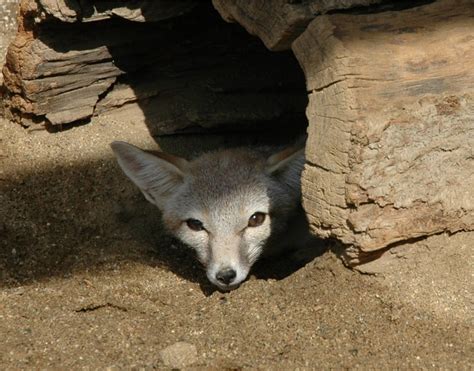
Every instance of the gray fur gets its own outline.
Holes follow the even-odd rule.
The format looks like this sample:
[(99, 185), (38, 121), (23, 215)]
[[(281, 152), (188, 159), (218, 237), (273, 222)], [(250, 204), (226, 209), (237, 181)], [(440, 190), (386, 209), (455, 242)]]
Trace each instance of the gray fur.
[[(251, 267), (262, 254), (269, 254), (273, 250), (281, 249), (282, 245), (295, 244), (295, 241), (286, 241), (282, 236), (289, 235), (288, 230), (294, 222), (304, 217), (300, 202), (300, 179), (305, 160), (303, 150), (290, 150), (270, 157), (263, 155), (261, 151), (245, 148), (224, 150), (204, 154), (191, 161), (179, 160), (179, 166), (124, 142), (114, 142), (111, 146), (123, 171), (141, 190), (149, 201), (159, 207), (163, 214), (164, 223), (171, 233), (196, 250), (198, 258), (206, 268), (209, 280), (223, 290), (233, 289), (245, 280)], [(226, 268), (232, 268), (237, 274), (233, 282), (224, 284), (216, 279), (217, 272)], [(249, 218), (256, 212), (266, 213), (266, 218), (262, 225), (255, 227), (248, 227)], [(197, 219), (203, 223), (205, 230), (197, 231), (191, 230), (185, 222), (189, 219)]]

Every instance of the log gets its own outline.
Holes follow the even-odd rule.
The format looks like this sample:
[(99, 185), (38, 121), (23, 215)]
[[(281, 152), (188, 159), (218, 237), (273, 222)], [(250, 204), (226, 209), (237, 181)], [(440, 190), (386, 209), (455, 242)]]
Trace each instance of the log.
[[(94, 4), (89, 1), (38, 0), (30, 1), (23, 0), (20, 6), (20, 18), (19, 31), (15, 39), (10, 45), (3, 71), (5, 85), (7, 92), (4, 103), (8, 117), (26, 126), (46, 120), (47, 124), (58, 125), (66, 124), (90, 118), (93, 114), (100, 97), (109, 90), (124, 71), (116, 65), (115, 57), (134, 44), (148, 49), (152, 36), (125, 24), (103, 23), (91, 27), (81, 22), (96, 21), (115, 16), (136, 20), (149, 19), (156, 21), (179, 15), (195, 6), (194, 1), (183, 1), (178, 4), (168, 1), (148, 2), (144, 1), (112, 2)], [(67, 22), (76, 22), (76, 24), (59, 23), (43, 26), (44, 22), (54, 19)], [(110, 51), (122, 47), (121, 51)]]
[(307, 114), (309, 121), (307, 149), (307, 165), (303, 175), (303, 201), (314, 233), (322, 237), (334, 237), (351, 246), (349, 261), (357, 265), (361, 256), (387, 247), (399, 242), (440, 233), (474, 229), (474, 21), (474, 2), (466, 0), (441, 0), (432, 4), (402, 11), (363, 15), (327, 15), (316, 18), (293, 44), (293, 50), (305, 73), (309, 99)]
[(194, 0), (182, 0), (178, 1), (168, 0), (139, 0), (109, 1), (105, 2), (86, 0), (38, 0), (39, 11), (38, 14), (40, 16), (35, 18), (35, 22), (39, 22), (48, 21), (54, 19), (64, 22), (85, 22), (100, 21), (116, 17), (138, 22), (154, 22), (175, 17), (190, 11), (198, 2)]
[(83, 29), (80, 37), (75, 36), (79, 28), (73, 27), (56, 34), (57, 29), (43, 33), (31, 26), (32, 17), (39, 11), (36, 3), (25, 1), (21, 1), (19, 32), (9, 48), (3, 72), (7, 93), (4, 100), (11, 119), (17, 119), (26, 125), (33, 123), (39, 118), (43, 117), (53, 124), (62, 124), (84, 119), (91, 116), (99, 96), (107, 90), (123, 72), (114, 65), (111, 54), (106, 46), (91, 40), (95, 40), (95, 36)]
[[(166, 21), (141, 23), (124, 21), (120, 19), (84, 22), (84, 10), (89, 2), (80, 2), (82, 8), (73, 1), (22, 1), (20, 30), (9, 49), (4, 74), (7, 91), (4, 101), (10, 118), (26, 126), (43, 122), (51, 126), (67, 124), (89, 119), (94, 115), (109, 114), (118, 120), (144, 121), (153, 135), (168, 134), (180, 131), (197, 132), (218, 127), (232, 130), (257, 129), (285, 124), (289, 121), (302, 128), (305, 124), (304, 111), (307, 101), (304, 89), (304, 77), (291, 52), (273, 54), (239, 27), (223, 22), (210, 4), (199, 6), (188, 15), (174, 18)], [(96, 3), (94, 10), (106, 4)], [(169, 2), (172, 9), (176, 9), (175, 2)], [(45, 3), (49, 12), (45, 16)]]
[(213, 0), (213, 5), (219, 12), (224, 19), (229, 22), (237, 22), (245, 28), (250, 34), (258, 36), (264, 43), (268, 49), (276, 51), (285, 50), (289, 50), (293, 41), (302, 33), (310, 22), (319, 15), (332, 11), (380, 3), (383, 0), (316, 0), (302, 1), (280, 0)]

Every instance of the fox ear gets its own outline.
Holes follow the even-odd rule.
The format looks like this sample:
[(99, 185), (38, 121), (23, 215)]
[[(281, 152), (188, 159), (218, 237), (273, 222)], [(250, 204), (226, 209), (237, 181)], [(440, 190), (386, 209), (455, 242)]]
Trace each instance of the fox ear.
[(267, 158), (266, 169), (267, 174), (277, 177), (280, 181), (296, 191), (300, 192), (301, 175), (305, 162), (304, 148), (298, 147), (290, 147)]
[(111, 143), (111, 147), (118, 161), (118, 163), (126, 175), (140, 188), (146, 199), (160, 208), (162, 208), (165, 199), (170, 196), (175, 189), (182, 183), (184, 177), (187, 164), (187, 160), (161, 152), (156, 152), (152, 153), (146, 152), (130, 144), (124, 142), (116, 141)]

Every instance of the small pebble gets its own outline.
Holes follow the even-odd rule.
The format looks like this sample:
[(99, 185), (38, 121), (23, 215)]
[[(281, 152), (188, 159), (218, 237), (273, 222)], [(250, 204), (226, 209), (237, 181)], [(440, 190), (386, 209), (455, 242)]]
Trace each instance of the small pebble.
[(161, 350), (159, 354), (165, 366), (172, 368), (182, 368), (190, 365), (194, 363), (198, 360), (197, 355), (197, 349), (194, 345), (184, 342), (178, 342)]

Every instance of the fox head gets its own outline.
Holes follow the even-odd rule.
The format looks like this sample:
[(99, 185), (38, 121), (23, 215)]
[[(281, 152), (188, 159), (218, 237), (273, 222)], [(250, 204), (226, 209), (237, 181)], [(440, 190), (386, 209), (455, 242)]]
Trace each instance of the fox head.
[(140, 189), (148, 201), (155, 205), (161, 210), (164, 223), (168, 230), (186, 244), (195, 249), (198, 258), (206, 268), (207, 278), (222, 290), (231, 290), (245, 280), (253, 263), (258, 259), (270, 238), (283, 231), (292, 213), (300, 204), (300, 177), (304, 162), (304, 154), (302, 149), (290, 148), (268, 157), (258, 152), (247, 149), (233, 149), (207, 153), (191, 161), (164, 153), (155, 153), (147, 152), (124, 142), (113, 142), (111, 146), (123, 171)]

